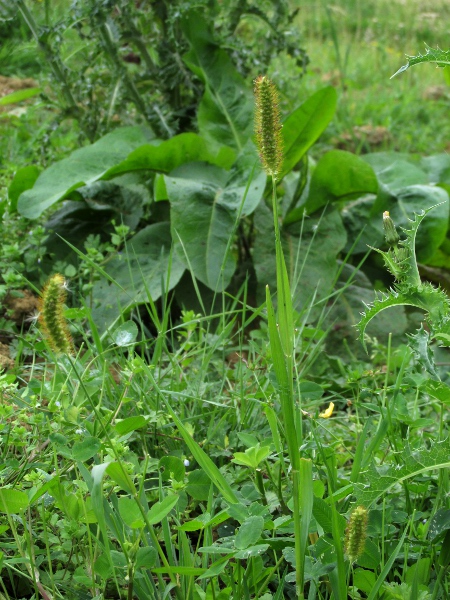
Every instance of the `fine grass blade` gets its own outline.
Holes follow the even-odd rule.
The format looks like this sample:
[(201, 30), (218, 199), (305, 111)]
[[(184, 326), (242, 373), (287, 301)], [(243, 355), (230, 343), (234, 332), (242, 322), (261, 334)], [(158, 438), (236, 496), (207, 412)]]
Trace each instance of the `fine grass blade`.
[(284, 353), (269, 289), (268, 285), (266, 288), (266, 298), (268, 317), (268, 323), (271, 354), (275, 373), (280, 390), (280, 396), (286, 437), (293, 468), (298, 471), (299, 469), (299, 455), (297, 445), (297, 438), (295, 430), (295, 423), (294, 408), (292, 400), (292, 379), (288, 371), (287, 361)]
[(399, 542), (391, 555), (385, 565), (383, 569), (375, 583), (367, 599), (368, 600), (374, 600), (377, 598), (378, 592), (383, 583), (385, 582), (393, 564), (401, 550), (407, 533), (407, 529), (406, 527)]

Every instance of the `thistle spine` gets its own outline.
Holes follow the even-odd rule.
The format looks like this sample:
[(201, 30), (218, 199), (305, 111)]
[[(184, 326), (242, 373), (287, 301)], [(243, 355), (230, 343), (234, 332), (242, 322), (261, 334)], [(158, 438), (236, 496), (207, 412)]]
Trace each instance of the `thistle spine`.
[(282, 127), (279, 108), (279, 99), (278, 92), (274, 83), (267, 76), (259, 76), (254, 83), (254, 90), (256, 106), (255, 115), (255, 126), (256, 144), (264, 170), (276, 181), (282, 169), (283, 158), (283, 154), (281, 130)]
[(353, 511), (351, 515), (346, 529), (345, 538), (345, 552), (351, 563), (356, 562), (359, 557), (364, 553), (367, 531), (368, 517), (368, 510), (363, 506), (358, 506)]
[(48, 340), (50, 346), (56, 353), (73, 354), (74, 351), (72, 340), (64, 314), (64, 305), (67, 295), (67, 285), (63, 276), (58, 273), (50, 277), (43, 290), (39, 303), (39, 321), (44, 334)]

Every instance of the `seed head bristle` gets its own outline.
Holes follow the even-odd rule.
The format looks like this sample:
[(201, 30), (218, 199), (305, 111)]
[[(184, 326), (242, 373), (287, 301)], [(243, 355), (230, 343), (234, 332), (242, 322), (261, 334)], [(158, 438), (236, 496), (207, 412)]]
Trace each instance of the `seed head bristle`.
[(282, 126), (280, 117), (278, 92), (273, 82), (267, 76), (259, 76), (254, 83), (254, 90), (256, 106), (255, 115), (255, 126), (256, 144), (263, 167), (267, 174), (276, 180), (282, 169), (283, 154), (281, 130)]
[(59, 274), (54, 274), (48, 281), (44, 287), (38, 306), (39, 314), (39, 322), (44, 333), (52, 349), (58, 353), (73, 354), (73, 345), (72, 340), (64, 314), (64, 305), (67, 294), (67, 289), (66, 282), (63, 276)]
[(363, 506), (358, 506), (353, 511), (348, 522), (345, 534), (345, 551), (351, 563), (354, 563), (364, 552), (367, 532), (368, 516), (368, 510)]

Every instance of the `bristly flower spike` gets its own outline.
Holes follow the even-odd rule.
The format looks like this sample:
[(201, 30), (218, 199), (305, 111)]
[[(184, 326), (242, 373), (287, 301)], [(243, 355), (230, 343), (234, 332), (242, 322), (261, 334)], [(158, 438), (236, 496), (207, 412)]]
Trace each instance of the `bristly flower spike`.
[(267, 76), (259, 76), (254, 83), (254, 91), (256, 104), (255, 117), (255, 124), (256, 144), (264, 170), (276, 181), (282, 169), (283, 158), (283, 154), (281, 130), (282, 126), (280, 117), (278, 92), (273, 82)]
[(367, 532), (368, 516), (368, 510), (363, 506), (358, 506), (353, 510), (348, 523), (345, 534), (345, 552), (351, 563), (354, 563), (364, 552)]
[(48, 340), (51, 347), (56, 353), (73, 354), (74, 351), (72, 340), (64, 314), (64, 305), (67, 294), (67, 286), (66, 281), (63, 276), (58, 273), (50, 277), (43, 290), (42, 295), (39, 301), (39, 322), (45, 335)]

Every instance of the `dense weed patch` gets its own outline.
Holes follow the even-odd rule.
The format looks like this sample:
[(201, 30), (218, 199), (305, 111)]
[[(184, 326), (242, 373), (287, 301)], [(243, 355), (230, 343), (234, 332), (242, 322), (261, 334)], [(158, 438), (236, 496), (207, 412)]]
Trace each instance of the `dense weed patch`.
[[(341, 48), (348, 34), (361, 41), (375, 22), (365, 3), (310, 11), (306, 17), (288, 3), (154, 3), (150, 6), (76, 0), (68, 17), (66, 3), (36, 5), (20, 0), (14, 8), (0, 3), (0, 29), (10, 39), (0, 55), (10, 74), (38, 78), (28, 51), (34, 42), (48, 63), (42, 77), (3, 96), (4, 108), (27, 102), (24, 114), (0, 113), (8, 133), (3, 173), (0, 344), (0, 593), (1, 599), (80, 599), (279, 600), (285, 598), (332, 599), (436, 599), (449, 597), (450, 532), (448, 407), (449, 391), (450, 302), (448, 294), (450, 157), (439, 148), (423, 157), (408, 153), (421, 145), (386, 144), (383, 152), (371, 152), (367, 129), (353, 130), (345, 144), (330, 142), (342, 123), (366, 127), (351, 116), (351, 50)], [(318, 86), (306, 74), (294, 93), (279, 64), (304, 74), (308, 61), (293, 23), (300, 19), (320, 36), (331, 35), (340, 81)], [(446, 73), (450, 52), (436, 48), (435, 38), (424, 54), (413, 48), (400, 77), (428, 68), (417, 64), (430, 61)], [(339, 34), (341, 16), (348, 29)]]

